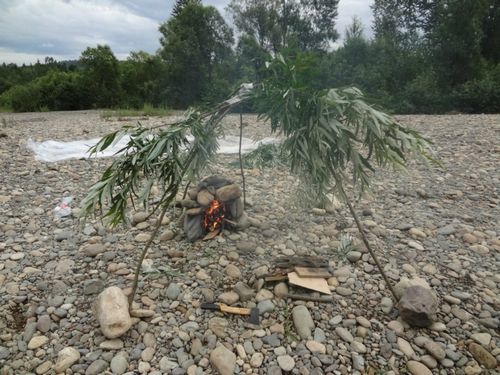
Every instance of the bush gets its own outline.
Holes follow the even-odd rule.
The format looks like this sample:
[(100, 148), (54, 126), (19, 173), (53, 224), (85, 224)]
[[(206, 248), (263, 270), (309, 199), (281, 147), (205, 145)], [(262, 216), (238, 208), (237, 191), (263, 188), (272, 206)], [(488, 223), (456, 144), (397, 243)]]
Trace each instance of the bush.
[(447, 110), (447, 95), (443, 93), (437, 83), (437, 80), (433, 72), (424, 72), (411, 81), (403, 90), (402, 95), (398, 100), (397, 108), (395, 108), (398, 113), (441, 113)]
[(41, 95), (39, 89), (34, 83), (30, 83), (25, 85), (18, 85), (14, 86), (2, 94), (1, 99), (2, 104), (13, 109), (16, 112), (29, 112), (38, 111), (40, 107), (40, 103)]
[(476, 79), (469, 81), (455, 89), (453, 93), (453, 98), (461, 110), (467, 113), (500, 113), (500, 64), (499, 64), (489, 71), (487, 71), (484, 77), (480, 79)]
[(50, 110), (73, 110), (89, 108), (90, 106), (88, 93), (84, 86), (83, 81), (79, 73), (71, 72), (64, 72), (52, 71), (37, 79), (35, 82), (41, 94), (41, 105), (46, 107)]

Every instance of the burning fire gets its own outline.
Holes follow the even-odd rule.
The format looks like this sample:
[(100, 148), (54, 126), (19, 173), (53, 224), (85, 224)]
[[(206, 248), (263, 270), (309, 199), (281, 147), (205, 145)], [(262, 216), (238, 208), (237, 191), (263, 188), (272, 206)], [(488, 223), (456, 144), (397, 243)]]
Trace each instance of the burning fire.
[(204, 228), (210, 232), (214, 231), (220, 228), (224, 219), (225, 215), (225, 208), (223, 203), (217, 200), (212, 200), (210, 207), (206, 208), (203, 224), (204, 224)]

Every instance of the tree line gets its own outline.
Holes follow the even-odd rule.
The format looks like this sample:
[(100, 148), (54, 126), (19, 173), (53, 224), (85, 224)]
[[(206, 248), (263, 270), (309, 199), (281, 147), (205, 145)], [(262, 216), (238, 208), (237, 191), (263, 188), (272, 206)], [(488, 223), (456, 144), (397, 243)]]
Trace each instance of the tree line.
[[(297, 80), (316, 89), (354, 85), (363, 90), (372, 101), (396, 113), (445, 113), (454, 111), (470, 113), (487, 113), (500, 112), (500, 2), (496, 0), (375, 0), (372, 8), (374, 19), (373, 25), (364, 25), (356, 17), (344, 31), (343, 44), (336, 49), (340, 36), (335, 26), (339, 0), (232, 0), (227, 8), (234, 30), (213, 6), (204, 6), (200, 0), (177, 0), (171, 15), (160, 27), (160, 48), (156, 53), (132, 52), (125, 61), (118, 61), (109, 46), (88, 47), (76, 61), (57, 62), (48, 57), (43, 63), (19, 66), (4, 63), (0, 67), (0, 105), (16, 111), (61, 110), (122, 107), (139, 108), (145, 105), (183, 109), (191, 105), (209, 105), (224, 99), (242, 82), (260, 82), (269, 74), (265, 62), (279, 53), (295, 62)], [(373, 38), (366, 38), (362, 31), (366, 27), (373, 27)]]

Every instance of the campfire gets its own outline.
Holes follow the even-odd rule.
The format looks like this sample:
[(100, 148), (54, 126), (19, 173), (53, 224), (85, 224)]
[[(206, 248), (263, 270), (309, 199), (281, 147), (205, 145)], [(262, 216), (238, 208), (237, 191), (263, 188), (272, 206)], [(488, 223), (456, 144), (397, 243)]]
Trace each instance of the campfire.
[(188, 191), (187, 198), (180, 203), (186, 209), (184, 221), (184, 229), (187, 239), (193, 242), (200, 238), (210, 239), (216, 236), (225, 229), (234, 230), (243, 229), (249, 225), (248, 218), (244, 211), (240, 187), (229, 180), (218, 176), (211, 176), (200, 182), (195, 188)]
[(214, 199), (211, 203), (209, 207), (206, 209), (203, 221), (203, 225), (205, 230), (212, 232), (216, 231), (220, 229), (224, 223), (225, 215), (225, 210), (224, 203)]

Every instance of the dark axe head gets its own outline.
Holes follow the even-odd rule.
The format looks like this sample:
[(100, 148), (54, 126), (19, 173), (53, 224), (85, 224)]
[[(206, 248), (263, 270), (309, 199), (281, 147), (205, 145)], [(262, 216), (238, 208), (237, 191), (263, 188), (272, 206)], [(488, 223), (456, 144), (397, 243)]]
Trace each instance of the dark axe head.
[(228, 306), (224, 304), (218, 303), (202, 303), (200, 307), (203, 309), (205, 309), (224, 312), (224, 313), (228, 313), (248, 316), (247, 323), (255, 325), (259, 325), (259, 308), (245, 308)]
[(260, 322), (259, 319), (260, 312), (258, 308), (251, 308), (250, 314), (247, 320), (248, 323), (255, 325), (259, 325)]

